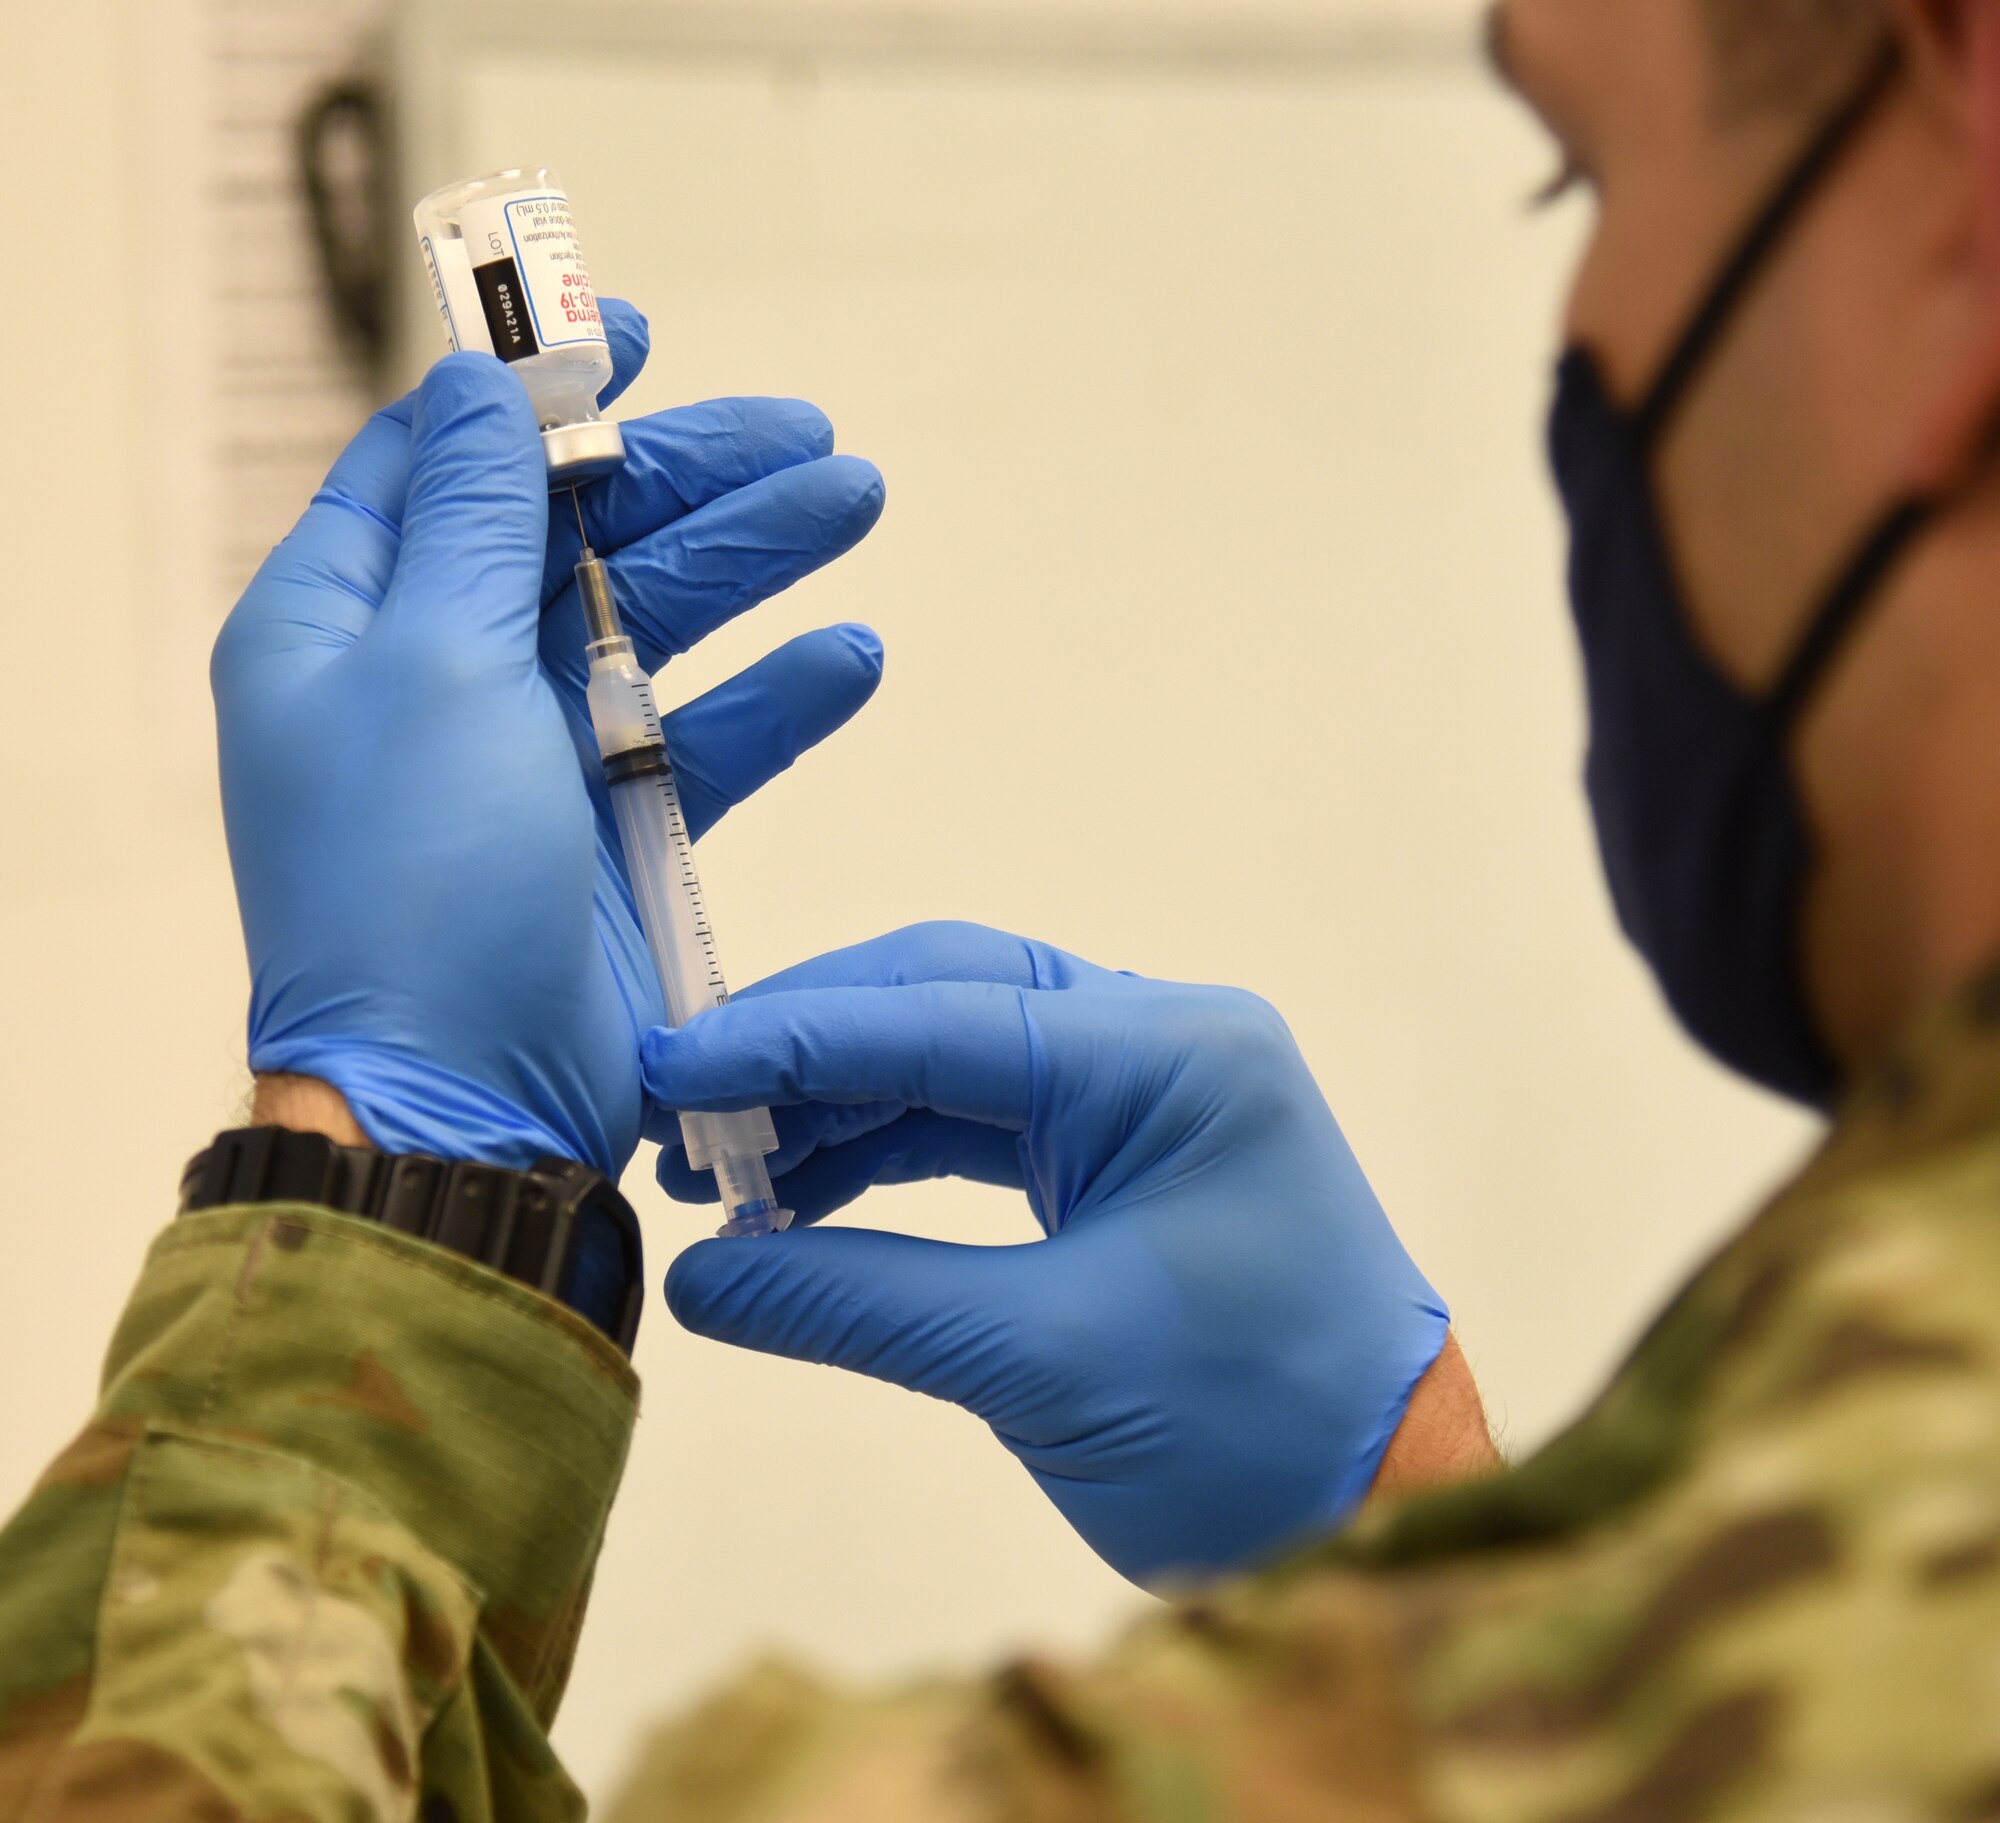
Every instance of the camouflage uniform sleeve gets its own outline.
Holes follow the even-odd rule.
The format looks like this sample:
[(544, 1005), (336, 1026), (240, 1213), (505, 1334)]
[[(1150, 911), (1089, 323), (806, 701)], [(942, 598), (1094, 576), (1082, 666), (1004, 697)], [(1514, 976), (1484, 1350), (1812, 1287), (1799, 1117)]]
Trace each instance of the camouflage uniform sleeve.
[(1428, 1823), (1975, 1823), (2000, 1816), (2000, 1116), (2000, 975), (1995, 978), (1968, 1111), (1963, 1061), (1925, 1060), (1941, 1077), (1928, 1099), (1892, 1075), (1860, 1102), (1819, 1162), (1674, 1300), (1591, 1411), (1519, 1469), (1389, 1510), (1289, 1564), (1158, 1611), (1100, 1659), (1071, 1666), (1037, 1663), (871, 1697), (771, 1664), (654, 1739), (612, 1823), (1213, 1823), (1420, 1819)]
[(624, 1359), (580, 1319), (483, 1269), (368, 1223), (301, 1206), (219, 1210), (175, 1223), (154, 1246), (112, 1345), (95, 1413), (0, 1535), (0, 1819), (171, 1818), (453, 1823), (579, 1817), (584, 1807), (547, 1745), (636, 1410), (636, 1383)]
[(1417, 1754), (1407, 1673), (1391, 1607), (1363, 1580), (1333, 1576), (1294, 1586), (1255, 1580), (1173, 1607), (1138, 1627), (1105, 1656), (1081, 1666), (1026, 1659), (972, 1682), (938, 1681), (876, 1696), (840, 1690), (782, 1661), (765, 1664), (651, 1741), (610, 1823), (1144, 1823), (1386, 1823), (1417, 1814)]

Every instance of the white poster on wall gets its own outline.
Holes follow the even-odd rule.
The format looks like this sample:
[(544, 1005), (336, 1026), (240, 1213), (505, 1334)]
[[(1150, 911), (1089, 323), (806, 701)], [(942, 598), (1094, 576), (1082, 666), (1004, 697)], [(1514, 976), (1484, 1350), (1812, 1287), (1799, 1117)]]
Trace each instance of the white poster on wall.
[[(147, 251), (160, 321), (172, 330), (151, 339), (146, 380), (154, 402), (158, 450), (154, 530), (165, 738), (173, 765), (206, 780), (210, 734), (203, 670), (216, 627), (269, 550), (285, 533), (381, 390), (376, 367), (327, 277), (308, 201), (300, 134), (310, 114), (334, 95), (373, 91), (389, 0), (153, 0), (143, 12), (153, 244)], [(364, 176), (337, 121), (325, 139), (329, 180), (350, 211)]]

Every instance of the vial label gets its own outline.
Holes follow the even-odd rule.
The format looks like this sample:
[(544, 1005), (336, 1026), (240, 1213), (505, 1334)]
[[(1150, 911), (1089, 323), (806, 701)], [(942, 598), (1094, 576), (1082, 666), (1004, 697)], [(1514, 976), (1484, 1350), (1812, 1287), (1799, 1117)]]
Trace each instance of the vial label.
[(535, 355), (541, 351), (530, 323), (528, 302), (517, 264), (512, 258), (503, 258), (475, 266), (474, 276), (488, 333), (495, 353), (504, 361), (514, 361)]
[(456, 238), (436, 244), (430, 235), (422, 235), (419, 241), (449, 345), (452, 349), (491, 352), (482, 338), (480, 300), (463, 241)]
[(495, 353), (507, 361), (521, 360), (548, 349), (606, 341), (598, 305), (578, 243), (567, 198), (557, 191), (485, 199), (467, 208), (461, 224), (483, 319)]

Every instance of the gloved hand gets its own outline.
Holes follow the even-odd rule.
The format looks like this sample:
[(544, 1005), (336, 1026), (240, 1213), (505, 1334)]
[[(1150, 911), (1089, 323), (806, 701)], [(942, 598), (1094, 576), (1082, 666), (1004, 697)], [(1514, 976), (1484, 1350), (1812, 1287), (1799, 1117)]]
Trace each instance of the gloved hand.
[[(1366, 1494), (1416, 1387), (1447, 1341), (1448, 1314), (1398, 1242), (1279, 1015), (1249, 994), (1120, 976), (1035, 943), (966, 925), (920, 927), (791, 969), (677, 1031), (651, 1031), (643, 1042), (647, 1090), (664, 1109), (777, 1108), (781, 1197), (811, 1223), (875, 1185), (956, 1176), (1023, 1189), (1048, 1240), (1039, 1245), (980, 1249), (854, 1229), (804, 1229), (758, 1241), (704, 1241), (674, 1262), (666, 1293), (677, 1319), (701, 1335), (769, 1353), (848, 1368), (959, 1404), (989, 1423), (1098, 1554), (1135, 1581), (1236, 1567), (1338, 1523)], [(712, 1200), (713, 1184), (671, 1149), (661, 1155), (661, 1181), (679, 1200)]]
[[(491, 356), (458, 354), (438, 363), (416, 393), (375, 416), (343, 455), (295, 531), (271, 555), (226, 623), (213, 657), (225, 817), (253, 976), (249, 1063), (332, 1083), (379, 1146), (521, 1167), (554, 1152), (616, 1176), (635, 1150), (643, 1110), (637, 1040), (663, 1017), (659, 987), (638, 928), (584, 706), (583, 623), (571, 573), (579, 537), (567, 494), (553, 516), (535, 419), (520, 384)], [(852, 547), (878, 518), (883, 486), (870, 464), (831, 455), (832, 432), (821, 414), (796, 402), (739, 399), (667, 412), (625, 426), (630, 458), (623, 471), (583, 492), (593, 544), (608, 560), (638, 653), (650, 669)], [(858, 712), (880, 680), (880, 646), (864, 627), (807, 634), (666, 720), (695, 835)], [(645, 361), (645, 322), (628, 306), (604, 306), (621, 389)]]

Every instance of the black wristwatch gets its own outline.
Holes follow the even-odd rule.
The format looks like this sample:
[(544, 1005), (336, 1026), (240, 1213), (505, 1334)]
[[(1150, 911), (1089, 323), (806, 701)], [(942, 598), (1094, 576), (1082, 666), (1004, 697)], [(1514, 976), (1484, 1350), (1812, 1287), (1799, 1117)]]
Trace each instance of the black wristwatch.
[(227, 1131), (189, 1163), (182, 1182), (181, 1215), (228, 1205), (279, 1202), (305, 1203), (368, 1219), (451, 1250), (538, 1290), (589, 1320), (630, 1356), (646, 1290), (640, 1229), (635, 1213), (610, 1180), (574, 1161), (549, 1156), (525, 1172), (417, 1155), (394, 1156), (340, 1145), (321, 1135), (265, 1127)]

